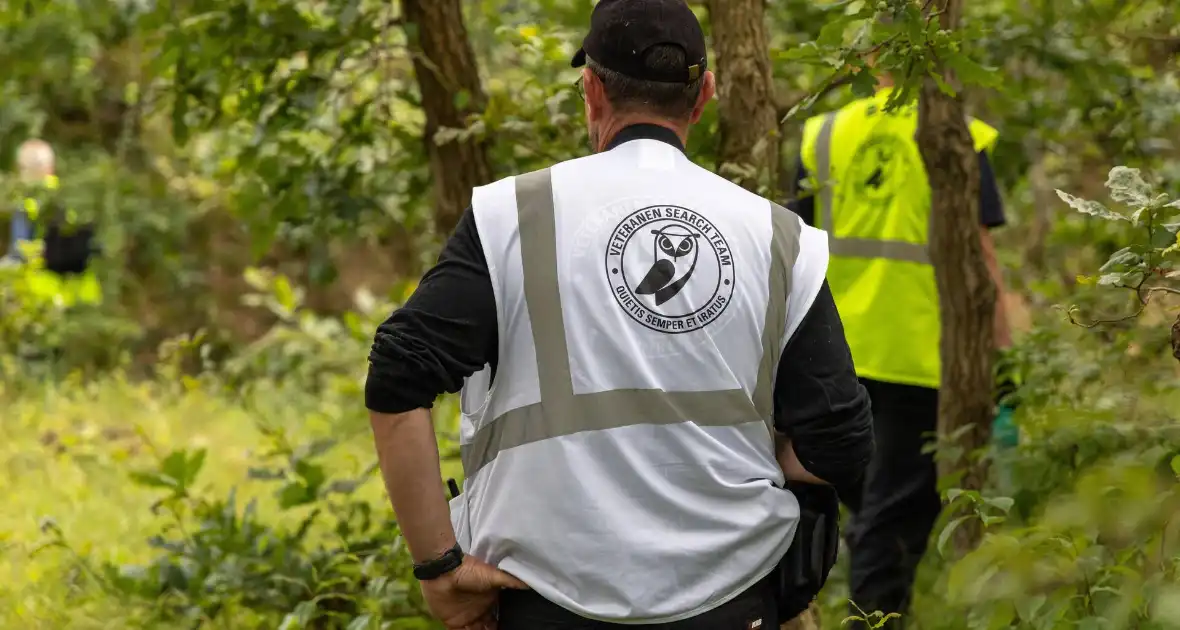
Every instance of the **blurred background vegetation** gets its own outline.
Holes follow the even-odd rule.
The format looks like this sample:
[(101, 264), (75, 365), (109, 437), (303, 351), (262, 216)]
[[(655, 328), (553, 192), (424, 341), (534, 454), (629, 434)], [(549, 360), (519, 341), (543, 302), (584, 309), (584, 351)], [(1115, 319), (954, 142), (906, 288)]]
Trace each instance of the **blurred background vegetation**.
[[(172, 0), (6, 0), (0, 11), (0, 203), (17, 206), (14, 154), (19, 143), (36, 136), (54, 144), (64, 199), (100, 229), (103, 305), (80, 310), (35, 302), (20, 292), (16, 269), (0, 267), (0, 628), (426, 628), (427, 621), (374, 466), (361, 393), (368, 347), (375, 325), (408, 295), (466, 203), (452, 191), (587, 153), (582, 114), (568, 61), (586, 28), (593, 0)], [(1010, 222), (998, 235), (1017, 345), (1010, 357), (1020, 378), (1019, 447), (985, 453), (994, 463), (988, 489), (947, 494), (982, 520), (986, 534), (977, 549), (957, 553), (940, 529), (923, 566), (911, 623), (917, 628), (1180, 628), (1180, 368), (1169, 343), (1180, 300), (1164, 290), (1143, 306), (1133, 274), (1156, 273), (1174, 290), (1180, 159), (1180, 6), (1166, 0), (975, 0), (967, 4), (959, 46), (987, 72), (965, 96), (969, 111), (1001, 130), (993, 159)], [(780, 200), (788, 197), (803, 118), (856, 98), (841, 74), (854, 25), (841, 19), (865, 9), (865, 1), (768, 0), (761, 4), (777, 134), (766, 162), (734, 160), (718, 103), (711, 104), (689, 142), (691, 158)], [(844, 617), (846, 590), (838, 570), (821, 598), (823, 627), (837, 628)], [(455, 404), (437, 406), (447, 472), (454, 476)], [(696, 7), (714, 43), (712, 11), (730, 6), (714, 1)], [(1072, 210), (1054, 191), (1109, 204), (1107, 215), (1076, 199)], [(1114, 165), (1136, 169), (1144, 182), (1111, 176)]]

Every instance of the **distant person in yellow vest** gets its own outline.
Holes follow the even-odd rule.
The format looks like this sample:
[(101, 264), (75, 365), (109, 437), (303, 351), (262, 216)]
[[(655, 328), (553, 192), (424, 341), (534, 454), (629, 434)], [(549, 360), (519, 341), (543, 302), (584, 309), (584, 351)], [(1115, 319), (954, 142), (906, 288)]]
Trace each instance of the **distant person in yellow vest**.
[[(846, 532), (850, 555), (850, 598), (864, 610), (907, 613), (916, 569), (941, 508), (934, 457), (921, 451), (937, 427), (940, 374), (940, 315), (936, 282), (926, 246), (932, 195), (916, 142), (917, 112), (913, 107), (886, 114), (884, 107), (893, 83), (884, 76), (875, 95), (806, 121), (797, 177), (799, 184), (813, 175), (820, 186), (813, 195), (802, 193), (792, 207), (808, 224), (828, 231), (831, 256), (827, 277), (846, 331), (857, 373), (871, 397), (877, 448), (860, 495), (840, 497), (853, 515)], [(989, 157), (999, 132), (973, 118), (968, 122), (981, 170), (980, 233), (986, 263), (998, 288), (1003, 288), (990, 229), (1004, 225), (1005, 217)], [(998, 305), (995, 321), (997, 345), (1005, 348), (1011, 341), (1003, 306)]]
[(94, 250), (94, 229), (92, 225), (80, 224), (70, 209), (63, 209), (53, 200), (46, 202), (59, 187), (55, 169), (55, 155), (51, 146), (42, 140), (35, 139), (24, 142), (18, 149), (17, 161), (22, 181), (29, 189), (28, 196), (18, 202), (12, 214), (10, 243), (6, 258), (8, 262), (28, 263), (24, 251), (26, 245), (40, 246), (40, 261), (29, 267), (23, 277), (29, 295), (34, 299), (64, 306), (100, 303), (101, 291), (90, 265)]

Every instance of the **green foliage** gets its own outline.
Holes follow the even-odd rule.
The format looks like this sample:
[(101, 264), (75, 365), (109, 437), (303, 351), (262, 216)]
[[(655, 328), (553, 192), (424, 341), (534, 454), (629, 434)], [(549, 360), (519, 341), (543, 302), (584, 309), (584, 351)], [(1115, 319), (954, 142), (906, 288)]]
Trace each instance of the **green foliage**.
[(852, 605), (856, 608), (857, 614), (850, 615), (844, 618), (841, 622), (841, 626), (847, 625), (851, 622), (859, 622), (874, 630), (884, 627), (886, 623), (893, 619), (900, 619), (901, 615), (897, 613), (890, 613), (886, 614), (879, 611), (875, 611), (871, 613), (867, 613), (853, 602)]
[(833, 11), (815, 39), (780, 54), (782, 59), (829, 68), (829, 76), (820, 86), (787, 113), (788, 118), (811, 107), (829, 85), (839, 82), (849, 82), (853, 96), (870, 97), (875, 91), (879, 74), (889, 74), (896, 86), (887, 104), (888, 109), (912, 102), (916, 97), (916, 90), (925, 78), (932, 78), (946, 94), (956, 95), (958, 90), (943, 76), (946, 69), (952, 71), (956, 80), (964, 84), (996, 88), (1002, 82), (995, 69), (983, 66), (972, 57), (966, 45), (981, 34), (972, 24), (954, 33), (940, 27), (937, 13), (927, 12), (928, 3), (916, 0), (852, 0), (831, 5), (840, 12)]
[(259, 455), (259, 466), (250, 470), (250, 479), (276, 485), (277, 511), (262, 512), (258, 499), (241, 506), (234, 491), (224, 498), (207, 497), (194, 488), (206, 457), (205, 450), (170, 452), (154, 470), (132, 472), (133, 482), (166, 492), (151, 508), (167, 515), (165, 528), (146, 542), (160, 554), (148, 565), (101, 566), (105, 585), (134, 604), (149, 607), (160, 619), (181, 619), (200, 625), (234, 618), (235, 627), (326, 628), (378, 628), (385, 621), (420, 618), (424, 614), (407, 574), (412, 565), (399, 538), (395, 523), (352, 495), (370, 476), (374, 466), (355, 478), (334, 478), (319, 459), (336, 445), (329, 439), (298, 446), (291, 445), (281, 429), (270, 429), (271, 449)]
[(30, 248), (24, 252), (29, 262), (23, 265), (0, 260), (0, 311), (4, 314), (0, 321), (0, 374), (18, 370), (48, 377), (67, 373), (75, 369), (107, 369), (126, 363), (125, 344), (135, 340), (140, 332), (136, 325), (98, 305), (66, 302), (61, 294), (47, 295), (33, 287), (30, 274), (42, 268), (38, 252)]
[(358, 1), (301, 5), (288, 2), (197, 2), (180, 15), (172, 5), (159, 5), (138, 27), (164, 33), (154, 68), (167, 88), (171, 134), (182, 145), (192, 140), (196, 154), (208, 159), (197, 169), (227, 186), (238, 216), (250, 229), (253, 252), (261, 256), (280, 238), (326, 265), (325, 239), (342, 234), (385, 214), (410, 223), (421, 218), (418, 208), (398, 208), (401, 196), (419, 194), (425, 187), (417, 112), (413, 112), (404, 35), (396, 25), (395, 3)]
[[(1180, 200), (1171, 200), (1167, 194), (1159, 193), (1143, 178), (1139, 170), (1120, 166), (1112, 169), (1106, 182), (1112, 200), (1126, 207), (1126, 212), (1113, 210), (1096, 201), (1081, 199), (1058, 190), (1058, 196), (1077, 211), (1106, 221), (1129, 223), (1129, 244), (1113, 253), (1099, 270), (1100, 276), (1079, 278), (1082, 283), (1130, 289), (1134, 292), (1139, 307), (1130, 317), (1136, 317), (1144, 311), (1156, 294), (1180, 295), (1180, 270), (1176, 267), (1180, 259)], [(1083, 325), (1090, 327), (1103, 323), (1114, 323), (1126, 318), (1107, 319)], [(1076, 309), (1070, 309), (1070, 317), (1073, 322)]]
[(1161, 477), (1160, 471), (1125, 457), (1115, 463), (1081, 474), (1072, 493), (1053, 501), (1036, 523), (988, 535), (980, 547), (954, 566), (948, 578), (948, 594), (953, 602), (969, 606), (968, 628), (1050, 628), (1073, 627), (1120, 628), (1163, 628), (1173, 626), (1172, 610), (1178, 587), (1176, 569), (1180, 556), (1172, 522), (1180, 505), (1175, 476)]
[[(243, 388), (255, 381), (277, 379), (307, 387), (309, 391), (325, 391), (331, 389), (360, 396), (359, 388), (373, 332), (395, 307), (392, 303), (381, 303), (367, 290), (357, 291), (354, 308), (337, 317), (322, 316), (304, 306), (304, 289), (293, 285), (286, 276), (259, 269), (247, 269), (246, 280), (256, 292), (243, 296), (244, 304), (265, 309), (278, 320), (264, 335), (241, 348), (220, 367), (228, 387)], [(403, 289), (402, 293), (408, 297), (411, 289)]]

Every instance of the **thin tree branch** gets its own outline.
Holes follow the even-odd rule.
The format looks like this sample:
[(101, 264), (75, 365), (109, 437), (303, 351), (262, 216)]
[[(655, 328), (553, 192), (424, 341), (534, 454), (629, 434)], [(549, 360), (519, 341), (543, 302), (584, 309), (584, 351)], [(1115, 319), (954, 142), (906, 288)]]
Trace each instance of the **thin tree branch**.
[(1075, 318), (1075, 313), (1080, 310), (1075, 306), (1066, 310), (1067, 316), (1072, 324), (1088, 329), (1103, 325), (1120, 323), (1138, 318), (1150, 303), (1152, 295), (1157, 292), (1161, 292), (1180, 296), (1180, 289), (1158, 286), (1145, 288), (1141, 285), (1133, 288), (1140, 303), (1139, 308), (1134, 312), (1123, 316), (1110, 318), (1101, 318), (1093, 320), (1089, 323), (1084, 323)]
[[(832, 81), (821, 89), (819, 93), (815, 98), (816, 101), (823, 98), (833, 91), (851, 83), (853, 75), (845, 73)], [(777, 108), (777, 115), (780, 121), (780, 126), (785, 125), (785, 118), (790, 111), (812, 96), (809, 92), (785, 104), (780, 104)]]
[(1084, 323), (1078, 320), (1074, 314), (1079, 310), (1076, 306), (1068, 309), (1066, 313), (1070, 323), (1083, 328), (1091, 329), (1103, 325), (1119, 323), (1135, 319), (1141, 315), (1146, 308), (1146, 304), (1142, 304), (1136, 312), (1121, 317), (1098, 319), (1093, 320), (1089, 323)]

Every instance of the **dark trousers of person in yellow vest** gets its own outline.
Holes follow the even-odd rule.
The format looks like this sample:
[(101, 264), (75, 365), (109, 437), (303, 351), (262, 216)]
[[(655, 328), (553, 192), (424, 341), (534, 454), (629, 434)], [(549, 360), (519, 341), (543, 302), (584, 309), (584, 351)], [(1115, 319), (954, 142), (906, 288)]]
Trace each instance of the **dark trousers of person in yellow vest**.
[[(815, 195), (802, 194), (790, 207), (809, 224), (828, 230), (831, 255), (828, 276), (846, 329), (858, 373), (871, 398), (876, 449), (861, 490), (840, 496), (852, 515), (845, 531), (850, 558), (850, 599), (864, 611), (899, 612), (903, 617), (886, 625), (891, 628), (903, 627), (912, 596), (914, 576), (942, 507), (937, 487), (937, 470), (932, 454), (921, 452), (937, 428), (939, 358), (937, 332), (939, 328), (937, 294), (925, 244), (929, 213), (929, 189), (913, 137), (917, 117), (912, 113), (886, 114), (881, 111), (888, 90), (836, 112), (807, 121), (796, 182), (814, 178), (831, 183)], [(971, 121), (982, 175), (980, 220), (985, 229), (1001, 226), (1006, 221), (988, 155), (996, 131), (977, 121)]]

